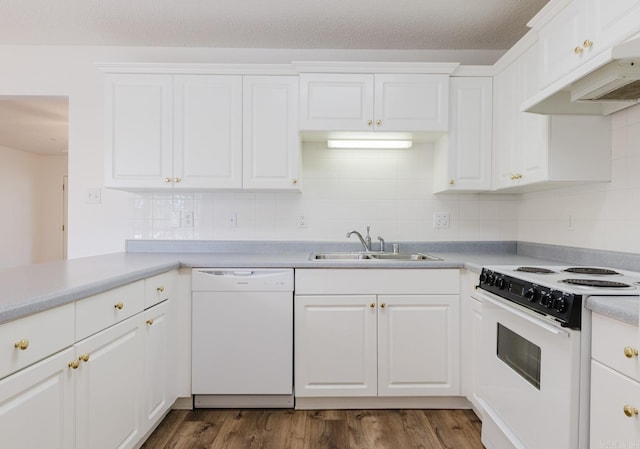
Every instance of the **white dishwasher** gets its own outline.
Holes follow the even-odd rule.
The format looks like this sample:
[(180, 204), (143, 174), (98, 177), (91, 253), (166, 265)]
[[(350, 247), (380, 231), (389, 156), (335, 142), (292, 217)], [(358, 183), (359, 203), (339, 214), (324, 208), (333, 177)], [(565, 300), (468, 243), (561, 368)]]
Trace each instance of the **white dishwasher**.
[(199, 268), (192, 270), (192, 392), (194, 396), (194, 407), (199, 408), (293, 407), (293, 297), (294, 277), (292, 269)]

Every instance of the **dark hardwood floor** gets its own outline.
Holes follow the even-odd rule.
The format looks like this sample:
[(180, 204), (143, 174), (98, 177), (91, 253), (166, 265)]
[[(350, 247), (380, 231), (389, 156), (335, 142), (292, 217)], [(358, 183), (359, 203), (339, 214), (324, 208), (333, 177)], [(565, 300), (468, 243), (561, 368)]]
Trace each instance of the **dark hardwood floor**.
[(483, 449), (480, 439), (481, 422), (471, 410), (333, 410), (311, 411), (277, 410), (196, 410), (192, 411), (172, 410), (141, 448), (146, 449)]

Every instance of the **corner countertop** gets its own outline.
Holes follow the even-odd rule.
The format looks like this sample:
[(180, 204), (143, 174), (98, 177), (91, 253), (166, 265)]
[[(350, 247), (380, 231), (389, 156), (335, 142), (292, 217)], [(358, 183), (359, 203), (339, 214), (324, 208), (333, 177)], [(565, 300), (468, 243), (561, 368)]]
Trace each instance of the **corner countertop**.
[[(522, 255), (484, 245), (480, 248), (471, 246), (472, 251), (466, 251), (459, 246), (452, 251), (423, 251), (443, 259), (439, 261), (411, 261), (357, 260), (325, 261), (309, 260), (312, 251), (299, 248), (265, 252), (248, 252), (245, 247), (243, 252), (125, 252), (31, 265), (0, 270), (0, 283), (4, 286), (0, 298), (0, 324), (5, 322), (72, 302), (119, 286), (178, 268), (210, 267), (215, 268), (291, 268), (295, 269), (310, 268), (366, 268), (425, 269), (463, 268), (479, 273), (483, 265), (558, 265), (556, 261)], [(586, 305), (595, 311), (615, 318), (623, 316), (625, 321), (634, 320), (638, 324), (638, 306), (633, 316), (622, 315), (619, 309), (622, 301), (603, 300), (590, 302)]]
[(635, 326), (639, 326), (640, 304), (640, 298), (637, 296), (592, 296), (587, 299), (586, 307), (594, 312), (620, 321)]

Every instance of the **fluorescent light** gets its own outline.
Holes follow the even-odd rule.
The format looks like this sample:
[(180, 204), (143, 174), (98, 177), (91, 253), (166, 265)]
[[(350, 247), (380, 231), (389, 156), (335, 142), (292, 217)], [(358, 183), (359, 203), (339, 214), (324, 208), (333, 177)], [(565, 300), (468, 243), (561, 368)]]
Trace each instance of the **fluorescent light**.
[(358, 149), (407, 149), (412, 147), (412, 140), (337, 140), (331, 139), (327, 141), (328, 148)]

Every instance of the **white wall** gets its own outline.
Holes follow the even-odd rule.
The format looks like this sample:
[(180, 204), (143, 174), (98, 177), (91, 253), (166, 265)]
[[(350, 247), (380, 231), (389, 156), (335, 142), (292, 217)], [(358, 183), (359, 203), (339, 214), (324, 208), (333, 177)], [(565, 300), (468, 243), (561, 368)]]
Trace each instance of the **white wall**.
[[(518, 240), (627, 252), (640, 253), (640, 105), (616, 113), (612, 117), (613, 134), (612, 149), (612, 182), (559, 189), (523, 195), (519, 205), (518, 228)], [(573, 223), (570, 230), (570, 219)]]
[(0, 206), (3, 212), (0, 222), (0, 268), (4, 268), (52, 260), (61, 259), (63, 254), (62, 237), (62, 179), (66, 172), (67, 156), (43, 156), (0, 146)]
[[(432, 194), (433, 144), (416, 144), (411, 150), (347, 150), (327, 149), (325, 144), (308, 143), (303, 145), (302, 164), (302, 193), (137, 194), (132, 200), (132, 238), (153, 239), (195, 239), (344, 240), (347, 232), (354, 229), (364, 232), (366, 225), (370, 225), (373, 240), (379, 235), (388, 241), (435, 240), (512, 240), (516, 238), (517, 214), (517, 200), (512, 196), (490, 195)], [(186, 211), (195, 211), (194, 227), (172, 226), (172, 214), (182, 215)], [(433, 229), (433, 213), (450, 212), (451, 227), (447, 229)], [(305, 229), (298, 226), (300, 215), (304, 215), (307, 223)], [(237, 223), (230, 223), (229, 217), (237, 217)]]

